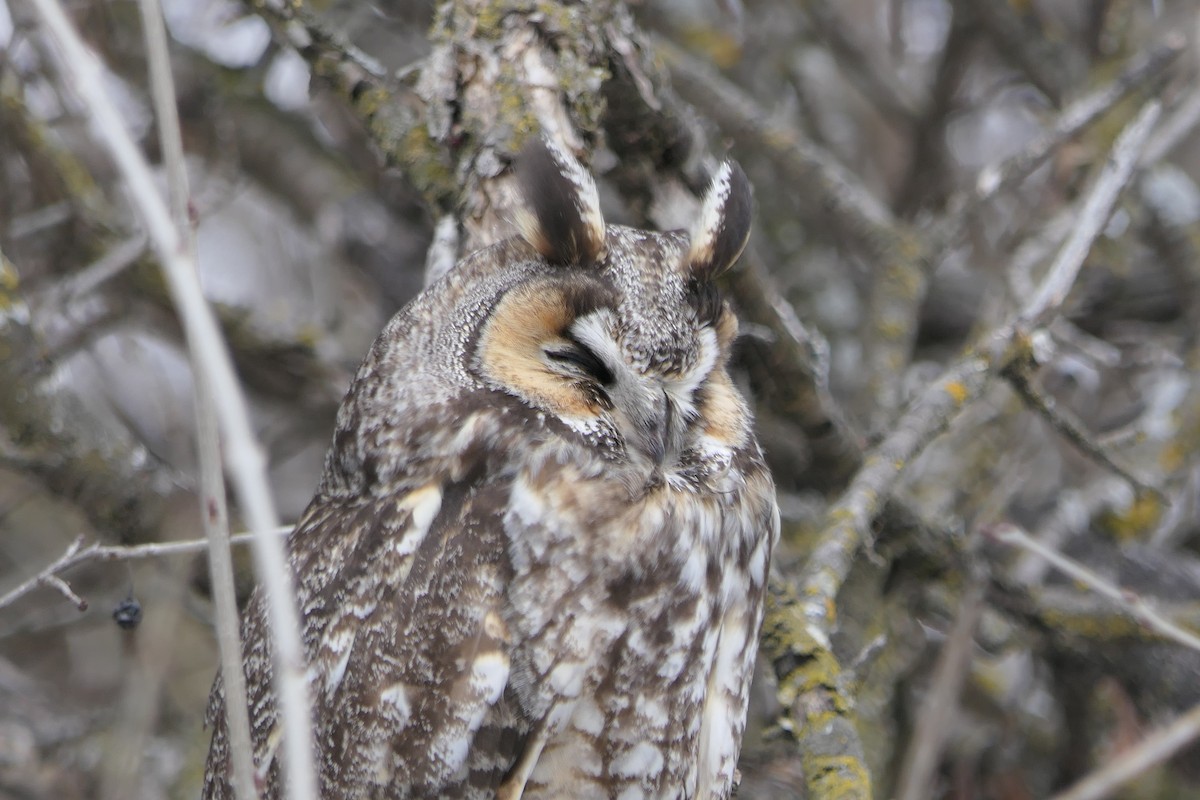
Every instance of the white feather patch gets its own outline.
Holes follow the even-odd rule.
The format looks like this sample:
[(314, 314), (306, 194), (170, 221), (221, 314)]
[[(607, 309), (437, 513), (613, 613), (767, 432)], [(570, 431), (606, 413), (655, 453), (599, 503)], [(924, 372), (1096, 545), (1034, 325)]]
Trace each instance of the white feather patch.
[(411, 716), (411, 707), (409, 699), (409, 687), (403, 683), (395, 683), (382, 690), (379, 695), (380, 704), (388, 706), (391, 712), (388, 717), (398, 725), (403, 726)]
[(613, 774), (625, 777), (636, 777), (646, 775), (657, 775), (662, 769), (664, 761), (661, 749), (647, 742), (641, 742), (623, 754), (612, 762), (610, 769)]
[(746, 610), (743, 604), (738, 603), (724, 613), (715, 655), (709, 674), (705, 695), (699, 744), (699, 783), (696, 798), (725, 797), (732, 783), (739, 743), (735, 737), (740, 734), (741, 708), (739, 669), (744, 663), (743, 658), (748, 642), (748, 631), (745, 624)]
[(471, 679), (471, 686), (473, 690), (482, 696), (488, 706), (494, 705), (499, 699), (507, 683), (510, 670), (510, 661), (507, 655), (500, 651), (494, 651), (478, 655), (472, 664)]

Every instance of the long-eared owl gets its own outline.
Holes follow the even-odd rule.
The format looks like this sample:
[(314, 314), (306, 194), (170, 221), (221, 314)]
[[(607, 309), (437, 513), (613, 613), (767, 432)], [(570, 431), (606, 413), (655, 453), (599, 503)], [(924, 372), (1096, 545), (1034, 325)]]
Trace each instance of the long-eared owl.
[[(716, 173), (691, 232), (653, 233), (604, 223), (593, 178), (556, 144), (538, 140), (516, 162), (525, 201), (515, 236), (467, 256), (391, 320), (367, 355), (340, 409), (321, 484), (289, 540), (308, 663), (321, 798), (726, 798), (733, 789), (771, 554), (779, 525), (774, 486), (753, 433), (751, 416), (725, 369), (738, 324), (713, 282), (740, 256), (750, 230), (751, 192), (741, 169), (728, 161)], [(246, 610), (243, 631), (255, 764), (265, 799), (284, 798), (270, 644), (262, 599), (257, 593)], [(208, 709), (214, 732), (207, 765), (204, 798), (231, 798), (228, 742), (219, 680)]]

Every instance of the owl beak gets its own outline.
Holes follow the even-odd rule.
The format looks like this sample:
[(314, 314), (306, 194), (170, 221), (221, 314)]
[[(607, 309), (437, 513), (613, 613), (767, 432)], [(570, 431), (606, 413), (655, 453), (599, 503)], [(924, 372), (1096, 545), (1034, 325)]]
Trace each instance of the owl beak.
[(640, 441), (642, 451), (647, 455), (656, 467), (661, 467), (669, 456), (673, 457), (677, 448), (672, 446), (673, 440), (674, 406), (665, 392), (661, 392), (658, 398), (659, 402), (655, 403), (649, 408), (642, 426)]
[(653, 468), (657, 469), (675, 458), (682, 446), (683, 433), (678, 412), (665, 390), (657, 386), (652, 387), (643, 382), (624, 386), (625, 391), (614, 392), (614, 403), (624, 419), (619, 425), (631, 450), (648, 460)]

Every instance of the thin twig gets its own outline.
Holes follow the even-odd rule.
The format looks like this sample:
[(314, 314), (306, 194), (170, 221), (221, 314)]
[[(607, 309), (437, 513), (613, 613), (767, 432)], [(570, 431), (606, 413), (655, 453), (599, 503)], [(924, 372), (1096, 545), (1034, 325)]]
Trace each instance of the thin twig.
[(828, 214), (836, 227), (850, 240), (863, 243), (874, 258), (887, 261), (901, 255), (894, 248), (908, 246), (907, 255), (923, 255), (915, 233), (896, 221), (886, 207), (831, 153), (798, 135), (792, 127), (773, 121), (751, 96), (699, 60), (669, 41), (657, 39), (654, 46), (670, 66), (677, 87), (710, 113), (726, 132), (761, 150), (790, 179), (803, 186), (811, 196), (815, 207)]
[(894, 205), (898, 216), (912, 220), (921, 210), (943, 205), (948, 177), (953, 171), (949, 166), (946, 131), (960, 100), (959, 88), (968, 75), (968, 66), (978, 38), (978, 28), (969, 15), (956, 9), (951, 12), (950, 25), (931, 78), (921, 114), (912, 124), (910, 133), (911, 149), (905, 176), (894, 196)]
[(53, 294), (61, 301), (68, 301), (91, 294), (102, 285), (116, 276), (135, 263), (145, 253), (147, 246), (147, 236), (143, 233), (139, 232), (110, 249), (100, 258), (83, 268), (55, 287)]
[(771, 160), (793, 185), (804, 186), (814, 224), (832, 225), (842, 241), (855, 243), (868, 256), (875, 277), (871, 306), (867, 374), (871, 375), (872, 395), (889, 416), (899, 402), (899, 376), (906, 365), (915, 333), (912, 322), (926, 287), (931, 262), (929, 245), (917, 230), (901, 222), (833, 154), (798, 134), (794, 128), (773, 120), (750, 95), (705, 64), (668, 41), (658, 40), (655, 46), (670, 66), (676, 87), (718, 122), (724, 131)]
[(2, 596), (0, 596), (0, 609), (4, 608), (40, 586), (49, 585), (58, 590), (81, 611), (87, 610), (87, 602), (74, 593), (66, 583), (57, 577), (57, 573), (64, 571), (74, 565), (82, 547), (83, 537), (79, 535), (60, 557), (37, 574), (23, 582)]
[[(1044, 516), (1036, 531), (1036, 539), (1051, 547), (1056, 547), (1069, 538), (1086, 529), (1092, 518), (1103, 509), (1112, 507), (1119, 497), (1131, 499), (1126, 483), (1113, 476), (1102, 476), (1080, 489), (1068, 488), (1057, 493), (1054, 510)], [(1010, 579), (1028, 590), (1041, 584), (1048, 566), (1045, 561), (1030, 553), (1026, 553), (1006, 572)]]
[[(801, 742), (818, 734), (804, 728), (813, 719), (802, 717), (803, 709), (849, 709), (854, 705), (845, 687), (832, 680), (815, 685), (805, 679), (809, 664), (824, 664), (823, 673), (837, 674), (829, 640), (835, 624), (836, 600), (861, 545), (870, 543), (870, 526), (892, 493), (903, 471), (953, 419), (981, 394), (988, 381), (1012, 359), (1012, 349), (1028, 345), (1027, 321), (1042, 321), (1059, 308), (1094, 239), (1111, 210), (1118, 191), (1130, 178), (1132, 166), (1158, 113), (1158, 104), (1152, 101), (1118, 139), (1110, 158), (1101, 168), (1081, 211), (1079, 223), (1027, 307), (1014, 313), (986, 339), (981, 347), (957, 360), (907, 407), (888, 435), (867, 457), (848, 487), (826, 515), (824, 527), (796, 583), (774, 585), (764, 625), (763, 653), (774, 665), (781, 690), (800, 695), (786, 706), (784, 724), (792, 726)], [(828, 714), (821, 714), (822, 725), (828, 724)], [(842, 715), (835, 715), (837, 723), (847, 722)], [(845, 756), (859, 763), (854, 752)]]
[(1001, 543), (1018, 547), (1041, 557), (1064, 574), (1116, 603), (1143, 624), (1178, 644), (1200, 651), (1200, 636), (1178, 625), (1161, 614), (1146, 600), (1134, 591), (1114, 585), (1083, 565), (1036, 540), (1016, 525), (1007, 523), (993, 527), (988, 533)]
[[(229, 536), (227, 503), (221, 459), (219, 423), (210, 383), (193, 347), (188, 348), (194, 377), (194, 394), (202, 524), (210, 545), (207, 551), (220, 657), (225, 715), (230, 744), (234, 798), (258, 800), (254, 778), (253, 747), (244, 674), (242, 668), (242, 647)], [(194, 268), (196, 252), (194, 229), (190, 217), (190, 191), (165, 26), (160, 0), (139, 0), (147, 46), (148, 67), (173, 220), (184, 241), (184, 249)]]
[(1161, 490), (1144, 482), (1118, 463), (1102, 446), (1093, 439), (1082, 423), (1067, 409), (1058, 407), (1054, 399), (1039, 392), (1032, 384), (1032, 376), (1027, 362), (1015, 360), (1004, 369), (1002, 374), (1024, 402), (1039, 414), (1057, 432), (1086, 456), (1120, 476), (1140, 493), (1152, 496), (1162, 504), (1169, 505), (1170, 501)]
[(981, 170), (977, 179), (975, 202), (983, 202), (1012, 187), (1039, 167), (1051, 153), (1109, 111), (1134, 90), (1144, 88), (1151, 78), (1158, 78), (1176, 59), (1182, 52), (1186, 43), (1183, 35), (1171, 34), (1154, 48), (1134, 59), (1115, 79), (1071, 104), (1060, 113), (1049, 128), (1019, 152), (1002, 162), (990, 165)]
[(1197, 705), (1163, 728), (1147, 736), (1137, 745), (1124, 752), (1068, 789), (1053, 796), (1050, 800), (1100, 800), (1111, 795), (1119, 788), (1152, 767), (1165, 761), (1181, 749), (1200, 737), (1200, 705)]
[[(193, 554), (208, 550), (210, 543), (207, 539), (202, 539), (165, 543), (151, 543), (133, 546), (105, 545), (94, 543), (85, 547), (80, 535), (61, 556), (35, 575), (22, 582), (0, 598), (0, 611), (40, 586), (50, 583), (50, 579), (88, 562), (103, 562), (130, 561)], [(254, 544), (256, 534), (245, 532), (232, 535), (229, 540), (232, 545)], [(281, 526), (268, 533), (276, 537), (287, 535), (291, 532), (293, 526)], [(82, 603), (80, 610), (86, 610), (86, 600), (80, 599), (73, 592), (66, 598), (74, 603)]]
[(311, 727), (311, 706), (291, 573), (280, 541), (266, 532), (277, 527), (277, 517), (266, 476), (264, 455), (250, 424), (248, 410), (227, 349), (199, 284), (192, 260), (183, 249), (183, 240), (155, 184), (151, 170), (127, 131), (119, 111), (105, 90), (103, 70), (95, 55), (86, 48), (57, 0), (30, 0), (60, 54), (59, 65), (65, 84), (73, 88), (85, 107), (99, 143), (108, 150), (127, 185), (133, 205), (141, 217), (156, 251), (191, 346), (212, 386), (226, 448), (227, 463), (244, 513), (256, 537), (257, 573), (267, 601), (276, 661), (274, 681), (284, 735), (286, 781), (293, 800), (313, 800), (317, 797)]
[(1185, 141), (1192, 141), (1191, 137), (1194, 130), (1200, 123), (1200, 87), (1192, 89), (1178, 104), (1162, 123), (1148, 144), (1142, 158), (1142, 165), (1155, 164), (1170, 154), (1176, 146)]
[(1038, 30), (1021, 18), (1020, 12), (1007, 3), (960, 2), (955, 3), (956, 10), (972, 13), (980, 22), (1000, 55), (1022, 71), (1028, 80), (1057, 106), (1061, 103), (1068, 90), (1068, 73), (1063, 48), (1054, 45)]
[(22, 238), (32, 235), (62, 224), (70, 220), (75, 212), (75, 207), (68, 201), (62, 200), (13, 217), (7, 225), (6, 234), (9, 240), (15, 242)]
[[(1032, 588), (1013, 581), (1001, 574), (995, 576), (998, 591), (992, 593), (995, 603), (1033, 622), (1039, 627), (1052, 630), (1061, 636), (1070, 648), (1078, 643), (1082, 646), (1127, 648), (1136, 643), (1176, 644), (1164, 634), (1144, 624), (1125, 609), (1104, 596), (1089, 592), (1083, 593), (1069, 582), (1048, 587)], [(1159, 615), (1186, 630), (1200, 631), (1200, 601), (1170, 601), (1155, 599), (1153, 607)], [(1023, 557), (1042, 565), (1048, 570), (1055, 569), (1037, 554), (1022, 551)]]
[(56, 589), (69, 601), (73, 603), (81, 611), (85, 611), (88, 607), (88, 602), (75, 593), (66, 581), (54, 575), (50, 575), (45, 578), (43, 583)]
[(837, 3), (824, 0), (798, 5), (797, 9), (809, 22), (852, 84), (880, 111), (897, 121), (911, 126), (918, 118), (918, 105), (902, 82), (896, 79), (889, 68), (880, 66), (873, 54), (858, 46), (851, 38), (836, 12)]
[(904, 758), (903, 766), (895, 795), (900, 800), (919, 800), (932, 796), (931, 782), (947, 739), (953, 729), (953, 719), (958, 707), (958, 697), (969, 670), (969, 663), (974, 643), (974, 632), (985, 606), (985, 584), (975, 579), (966, 590), (950, 633), (942, 646), (929, 684), (930, 688), (922, 703), (912, 738)]
[(1161, 102), (1153, 100), (1146, 104), (1126, 127), (1115, 142), (1107, 163), (1089, 193), (1080, 213), (1075, 227), (1050, 268), (1037, 293), (1021, 313), (1019, 323), (1025, 327), (1041, 326), (1062, 305), (1093, 242), (1107, 222), (1119, 193), (1127, 184), (1138, 162), (1139, 157), (1161, 113)]
[[(256, 800), (258, 794), (254, 777), (254, 751), (252, 743), (247, 692), (242, 663), (242, 649), (225, 491), (221, 467), (219, 434), (213, 401), (207, 386), (198, 378), (195, 391), (198, 449), (201, 478), (202, 517), (209, 546), (207, 550), (221, 668), (221, 681), (233, 772), (234, 797), (243, 800)], [(159, 0), (142, 0), (155, 4)]]

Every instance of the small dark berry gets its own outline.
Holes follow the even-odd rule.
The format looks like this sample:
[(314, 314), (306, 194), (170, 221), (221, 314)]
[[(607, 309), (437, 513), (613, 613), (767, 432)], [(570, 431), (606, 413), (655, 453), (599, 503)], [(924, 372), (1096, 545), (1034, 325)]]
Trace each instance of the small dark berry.
[(118, 603), (112, 614), (114, 620), (122, 629), (129, 630), (133, 630), (140, 624), (142, 617), (142, 609), (140, 603), (132, 597), (128, 597)]

